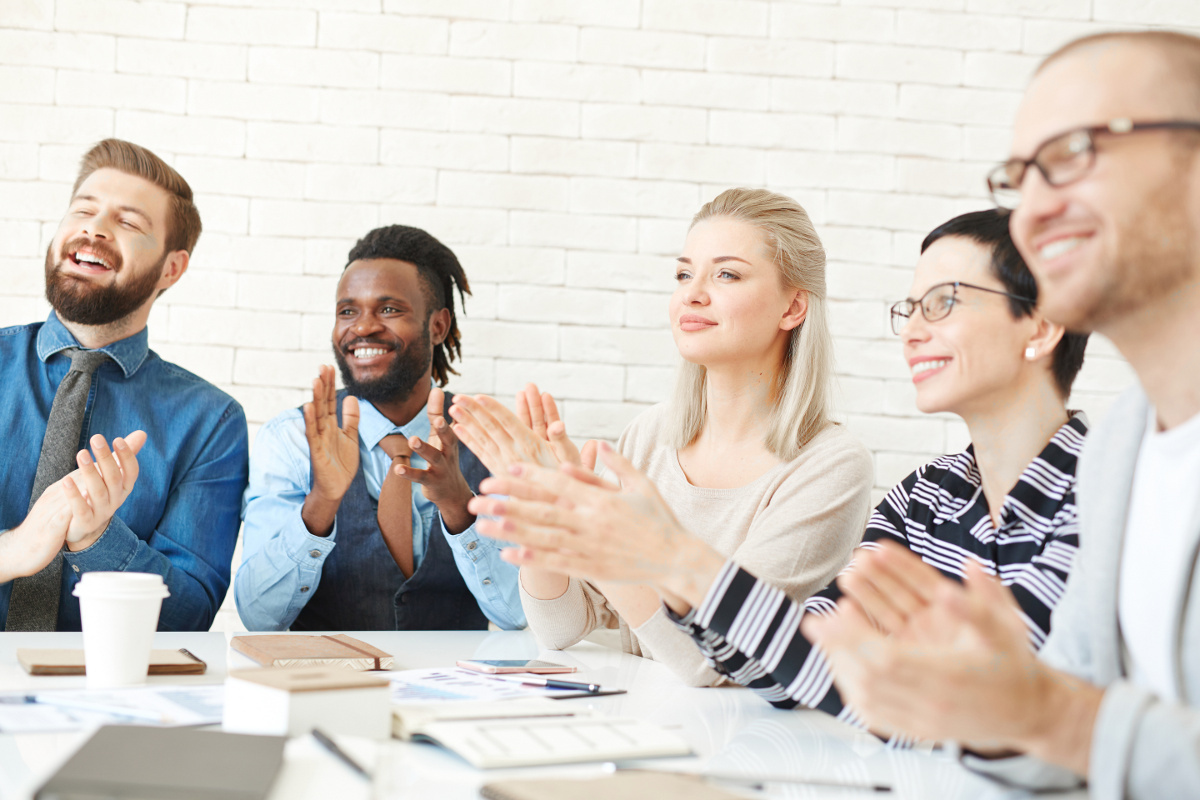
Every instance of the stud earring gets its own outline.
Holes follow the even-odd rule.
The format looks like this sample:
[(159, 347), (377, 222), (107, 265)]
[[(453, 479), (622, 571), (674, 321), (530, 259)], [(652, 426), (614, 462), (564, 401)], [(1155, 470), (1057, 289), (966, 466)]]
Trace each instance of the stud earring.
[(1035, 359), (1037, 354), (1035, 347), (1030, 346), (1025, 349), (1024, 354), (1025, 359), (1030, 361)]

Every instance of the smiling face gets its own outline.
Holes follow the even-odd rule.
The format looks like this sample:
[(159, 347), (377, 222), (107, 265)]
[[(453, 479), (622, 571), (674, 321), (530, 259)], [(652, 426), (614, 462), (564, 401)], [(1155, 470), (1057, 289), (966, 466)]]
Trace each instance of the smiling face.
[(804, 293), (786, 289), (765, 245), (761, 232), (752, 225), (726, 217), (712, 217), (696, 224), (689, 232), (676, 267), (677, 287), (670, 300), (670, 317), (676, 346), (684, 360), (708, 367), (729, 363), (755, 364), (758, 359), (772, 359), (775, 365), (782, 363), (792, 330), (803, 321), (806, 300)]
[(174, 280), (164, 276), (163, 267), (171, 253), (166, 252), (165, 241), (169, 196), (164, 190), (142, 178), (107, 167), (93, 172), (79, 187), (49, 247), (46, 259), (46, 297), (61, 319), (83, 325), (107, 325), (116, 322), (149, 305), (160, 289), (166, 289)]
[(374, 403), (402, 401), (417, 385), (427, 385), (430, 381), (433, 345), (445, 339), (449, 313), (445, 308), (431, 314), (427, 310), (427, 297), (417, 267), (411, 263), (392, 259), (371, 259), (352, 262), (346, 269), (338, 285), (335, 329), (332, 336), (333, 349), (345, 386), (350, 393)]
[[(1050, 187), (1036, 170), (1030, 169), (1024, 180), (1021, 202), (1010, 220), (1013, 238), (1038, 282), (1042, 309), (1048, 318), (1074, 330), (1098, 330), (1150, 305), (1196, 279), (1197, 244), (1194, 221), (1200, 213), (1200, 163), (1195, 133), (1148, 131), (1118, 136), (1101, 134), (1096, 137), (1096, 161), (1086, 176), (1063, 187)], [(1143, 45), (1109, 41), (1091, 45), (1049, 63), (1031, 84), (1018, 111), (1012, 153), (1027, 159), (1043, 141), (1072, 128), (1103, 124), (1120, 117), (1142, 122), (1200, 118), (1200, 107), (1168, 62)]]
[[(1023, 359), (1024, 350), (1037, 325), (1031, 317), (1014, 318), (1005, 296), (961, 287), (949, 315), (935, 322), (927, 322), (917, 308), (901, 331), (905, 357), (911, 369), (919, 410), (926, 413), (949, 412), (962, 416), (988, 411), (1000, 404), (1033, 367)], [(962, 236), (945, 236), (928, 247), (918, 261), (909, 297), (917, 299), (938, 284), (957, 281), (1005, 292), (1003, 283), (992, 274), (990, 249)]]

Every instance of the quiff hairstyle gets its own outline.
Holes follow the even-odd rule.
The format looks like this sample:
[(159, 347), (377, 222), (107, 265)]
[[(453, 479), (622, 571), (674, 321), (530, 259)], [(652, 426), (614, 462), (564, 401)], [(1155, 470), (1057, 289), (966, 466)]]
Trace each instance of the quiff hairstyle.
[[(757, 229), (786, 289), (805, 291), (809, 305), (803, 323), (789, 332), (790, 340), (774, 388), (765, 445), (777, 457), (788, 462), (796, 458), (805, 444), (832, 423), (829, 416), (832, 375), (833, 345), (828, 324), (825, 275), (826, 257), (823, 246), (805, 209), (792, 198), (762, 189), (737, 188), (726, 190), (701, 208), (692, 220), (691, 227), (708, 219), (725, 218), (741, 221)], [(670, 415), (669, 437), (676, 448), (686, 447), (700, 434), (706, 420), (705, 367), (685, 361), (680, 368), (672, 401), (674, 414)]]
[(124, 140), (109, 138), (96, 144), (82, 157), (79, 174), (72, 189), (73, 198), (84, 181), (97, 170), (109, 168), (142, 178), (164, 190), (169, 196), (167, 228), (164, 234), (166, 252), (185, 251), (191, 254), (200, 235), (202, 227), (199, 213), (193, 201), (193, 192), (186, 180), (175, 170), (149, 149)]

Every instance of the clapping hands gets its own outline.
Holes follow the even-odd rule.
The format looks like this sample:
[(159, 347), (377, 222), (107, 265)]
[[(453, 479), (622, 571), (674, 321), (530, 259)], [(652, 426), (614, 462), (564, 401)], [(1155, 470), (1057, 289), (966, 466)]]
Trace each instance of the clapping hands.
[(112, 518), (134, 488), (139, 470), (137, 455), (148, 437), (140, 429), (124, 437), (115, 439), (111, 451), (104, 436), (96, 435), (91, 438), (92, 453), (82, 449), (77, 455), (77, 469), (48, 487), (34, 504), (26, 518), (20, 525), (0, 536), (0, 582), (34, 574), (44, 568), (65, 545), (74, 552), (91, 546), (107, 528)]

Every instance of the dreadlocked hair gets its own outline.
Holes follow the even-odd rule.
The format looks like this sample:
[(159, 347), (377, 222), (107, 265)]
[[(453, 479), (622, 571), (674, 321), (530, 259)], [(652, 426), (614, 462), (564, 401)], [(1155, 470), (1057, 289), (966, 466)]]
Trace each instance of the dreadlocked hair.
[(460, 306), (465, 306), (465, 294), (471, 294), (468, 280), (459, 261), (452, 251), (432, 235), (418, 228), (400, 225), (391, 225), (373, 230), (360, 239), (349, 252), (346, 266), (355, 261), (373, 259), (393, 259), (411, 263), (418, 269), (427, 310), (425, 324), (433, 312), (445, 308), (450, 312), (450, 323), (445, 340), (433, 347), (432, 366), (432, 378), (440, 386), (445, 386), (451, 374), (459, 374), (449, 364), (461, 358), (461, 333), (458, 326), (453, 294), (457, 287)]

